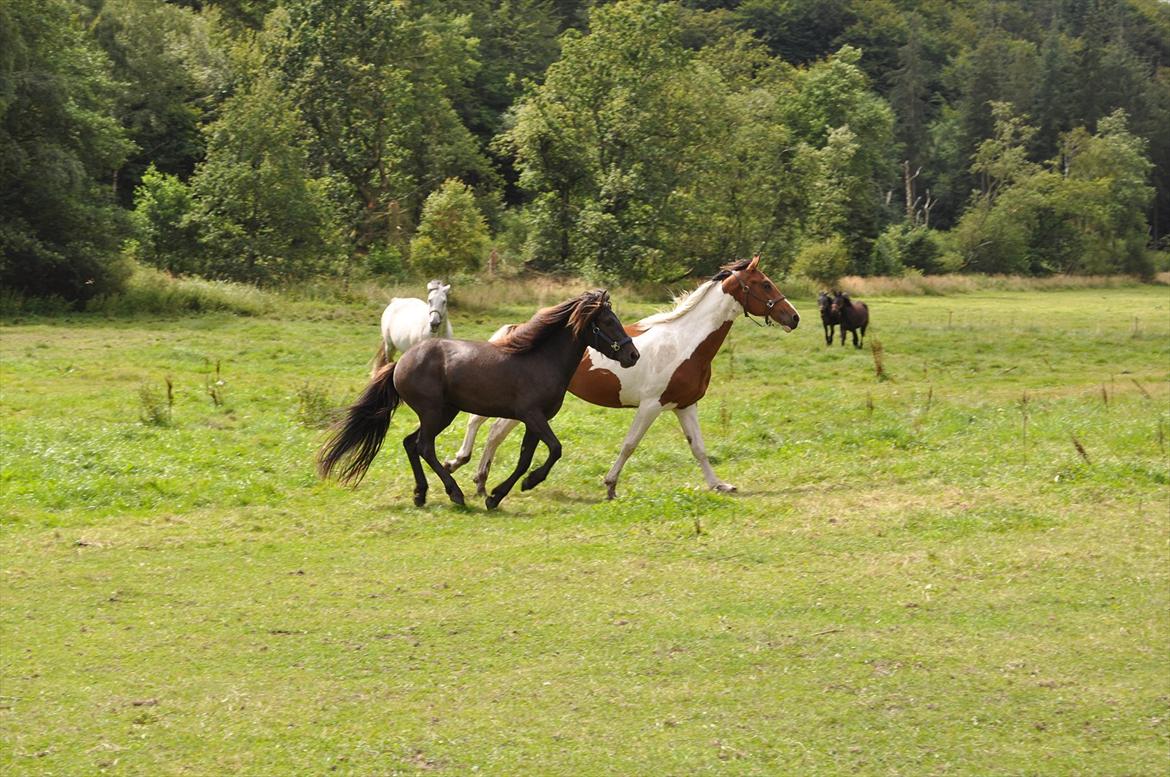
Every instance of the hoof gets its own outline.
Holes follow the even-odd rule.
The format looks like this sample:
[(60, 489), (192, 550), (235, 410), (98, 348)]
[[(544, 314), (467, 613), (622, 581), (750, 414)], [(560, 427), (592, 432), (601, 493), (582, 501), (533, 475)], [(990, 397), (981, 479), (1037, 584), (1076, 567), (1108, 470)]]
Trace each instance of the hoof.
[(532, 482), (530, 478), (525, 478), (521, 485), (521, 491), (527, 491), (533, 488), (538, 483)]
[(736, 492), (737, 488), (733, 485), (725, 482), (719, 482), (712, 486), (711, 485), (712, 490), (722, 493), (729, 493)]
[(457, 505), (461, 506), (465, 506), (465, 500), (464, 496), (462, 492), (458, 490), (448, 494), (451, 501)]
[(612, 500), (616, 498), (616, 484), (610, 485), (607, 484), (607, 500)]
[(413, 499), (415, 507), (421, 507), (425, 505), (426, 499), (426, 493), (415, 493)]
[(485, 497), (487, 494), (485, 486), (482, 484), (476, 484), (476, 490), (475, 495), (478, 497)]
[(485, 505), (488, 510), (492, 510), (496, 509), (500, 502), (500, 498), (499, 498), (494, 495), (486, 496)]

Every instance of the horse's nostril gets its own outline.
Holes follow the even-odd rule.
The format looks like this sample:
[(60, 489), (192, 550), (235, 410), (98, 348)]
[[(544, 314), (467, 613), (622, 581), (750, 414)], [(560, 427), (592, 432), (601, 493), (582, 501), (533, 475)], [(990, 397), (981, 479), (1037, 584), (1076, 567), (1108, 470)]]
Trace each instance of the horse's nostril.
[(800, 318), (799, 314), (794, 312), (792, 317), (793, 319), (793, 323), (795, 324), (799, 323)]

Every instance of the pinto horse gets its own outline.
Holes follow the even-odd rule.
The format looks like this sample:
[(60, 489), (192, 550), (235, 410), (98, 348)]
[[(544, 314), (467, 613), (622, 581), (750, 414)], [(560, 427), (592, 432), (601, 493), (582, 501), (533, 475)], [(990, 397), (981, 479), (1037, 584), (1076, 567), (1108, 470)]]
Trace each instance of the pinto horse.
[(833, 296), (821, 290), (818, 295), (818, 306), (824, 330), (825, 339), (827, 345), (832, 345), (834, 337), (834, 327), (841, 322), (839, 312), (833, 310)]
[(414, 503), (419, 507), (425, 503), (428, 483), (420, 461), (424, 459), (441, 480), (449, 497), (456, 504), (464, 504), (463, 492), (436, 456), (435, 439), (460, 411), (515, 420), (526, 425), (517, 469), (486, 498), (487, 509), (494, 509), (530, 466), (538, 440), (550, 451), (547, 460), (523, 481), (523, 491), (542, 483), (561, 454), (561, 445), (548, 424), (562, 405), (569, 382), (588, 347), (605, 352), (624, 368), (636, 364), (640, 354), (611, 308), (608, 293), (598, 289), (540, 312), (496, 343), (430, 338), (412, 348), (397, 362), (382, 366), (338, 425), (318, 456), (318, 473), (324, 478), (340, 466), (340, 480), (357, 484), (361, 480), (382, 445), (393, 413), (402, 400), (418, 414), (419, 427), (402, 441), (415, 477)]
[[(851, 331), (853, 345), (857, 348), (861, 348), (869, 320), (868, 306), (864, 302), (851, 300), (847, 293), (837, 292), (830, 309), (840, 317), (841, 346), (845, 345), (846, 333)], [(860, 330), (861, 340), (857, 337)]]
[(382, 339), (374, 359), (371, 378), (394, 357), (396, 352), (403, 352), (424, 339), (436, 337), (452, 338), (453, 332), (448, 316), (448, 296), (451, 286), (438, 280), (431, 280), (428, 284), (428, 298), (426, 302), (416, 298), (393, 298), (383, 312), (380, 324)]
[[(584, 353), (567, 389), (587, 402), (606, 407), (638, 408), (617, 460), (605, 477), (608, 498), (614, 498), (620, 472), (649, 427), (663, 410), (673, 409), (709, 487), (719, 491), (735, 491), (735, 487), (717, 477), (707, 457), (698, 419), (697, 403), (705, 394), (711, 378), (711, 364), (738, 314), (762, 316), (769, 325), (773, 319), (788, 332), (797, 327), (800, 316), (770, 279), (758, 269), (759, 257), (726, 266), (712, 278), (678, 300), (675, 309), (651, 316), (625, 328), (643, 357), (636, 367), (619, 371), (610, 354), (603, 351)], [(501, 418), (493, 423), (476, 476), (477, 494), (483, 491), (495, 451), (517, 422)], [(445, 463), (450, 472), (469, 461), (479, 427), (487, 419), (473, 415), (457, 456)], [(492, 337), (506, 336), (506, 326)]]

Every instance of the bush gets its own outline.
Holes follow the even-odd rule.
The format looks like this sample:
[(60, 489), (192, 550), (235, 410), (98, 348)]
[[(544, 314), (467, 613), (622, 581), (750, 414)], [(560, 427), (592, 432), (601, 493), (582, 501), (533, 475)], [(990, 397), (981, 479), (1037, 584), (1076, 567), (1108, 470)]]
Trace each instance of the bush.
[(190, 219), (193, 208), (191, 190), (176, 176), (159, 172), (153, 164), (144, 173), (141, 185), (136, 188), (134, 197), (135, 207), (131, 217), (135, 238), (128, 246), (130, 255), (142, 262), (173, 273), (199, 273), (201, 269), (198, 258), (198, 228)]
[(488, 229), (470, 188), (457, 179), (447, 179), (437, 190), (430, 194), (424, 204), (418, 231), (411, 243), (410, 263), (420, 274), (443, 277), (462, 272), (476, 272), (480, 267), (489, 247)]
[(849, 266), (849, 253), (843, 241), (838, 235), (828, 239), (805, 244), (798, 253), (790, 270), (791, 274), (804, 277), (828, 286), (834, 285), (847, 270)]
[(387, 243), (371, 247), (365, 259), (365, 268), (370, 274), (392, 278), (401, 278), (405, 270), (405, 263), (401, 252), (398, 247)]
[(924, 274), (935, 274), (948, 271), (943, 256), (942, 240), (938, 234), (926, 227), (895, 224), (887, 228), (874, 243), (871, 256), (870, 269), (871, 274), (897, 276), (912, 268)]

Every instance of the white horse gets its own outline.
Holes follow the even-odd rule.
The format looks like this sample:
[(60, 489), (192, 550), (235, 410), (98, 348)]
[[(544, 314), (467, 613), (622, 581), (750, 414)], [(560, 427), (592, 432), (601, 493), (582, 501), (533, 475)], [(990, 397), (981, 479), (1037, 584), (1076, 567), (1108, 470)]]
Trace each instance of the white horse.
[(403, 352), (422, 340), (435, 337), (452, 338), (453, 332), (447, 313), (449, 285), (434, 279), (428, 283), (428, 302), (415, 298), (393, 298), (382, 313), (381, 328), (382, 341), (375, 356), (371, 376), (377, 373), (379, 369), (393, 359), (397, 352)]
[[(718, 491), (735, 491), (735, 487), (717, 477), (707, 457), (698, 420), (697, 403), (705, 394), (711, 377), (711, 363), (737, 316), (750, 314), (778, 323), (788, 332), (797, 327), (800, 317), (777, 287), (758, 267), (759, 257), (727, 265), (711, 279), (678, 300), (674, 310), (654, 315), (625, 327), (642, 357), (635, 366), (619, 370), (616, 362), (596, 352), (587, 351), (570, 382), (569, 391), (592, 404), (616, 408), (636, 408), (635, 417), (616, 461), (605, 477), (608, 498), (614, 498), (621, 469), (653, 422), (663, 410), (673, 409), (709, 487)], [(504, 417), (492, 425), (475, 479), (478, 493), (483, 489), (496, 449), (518, 422)], [(461, 449), (443, 465), (452, 473), (470, 459), (478, 429), (486, 419), (472, 414)], [(512, 328), (509, 324), (496, 332), (491, 340), (500, 339)]]

